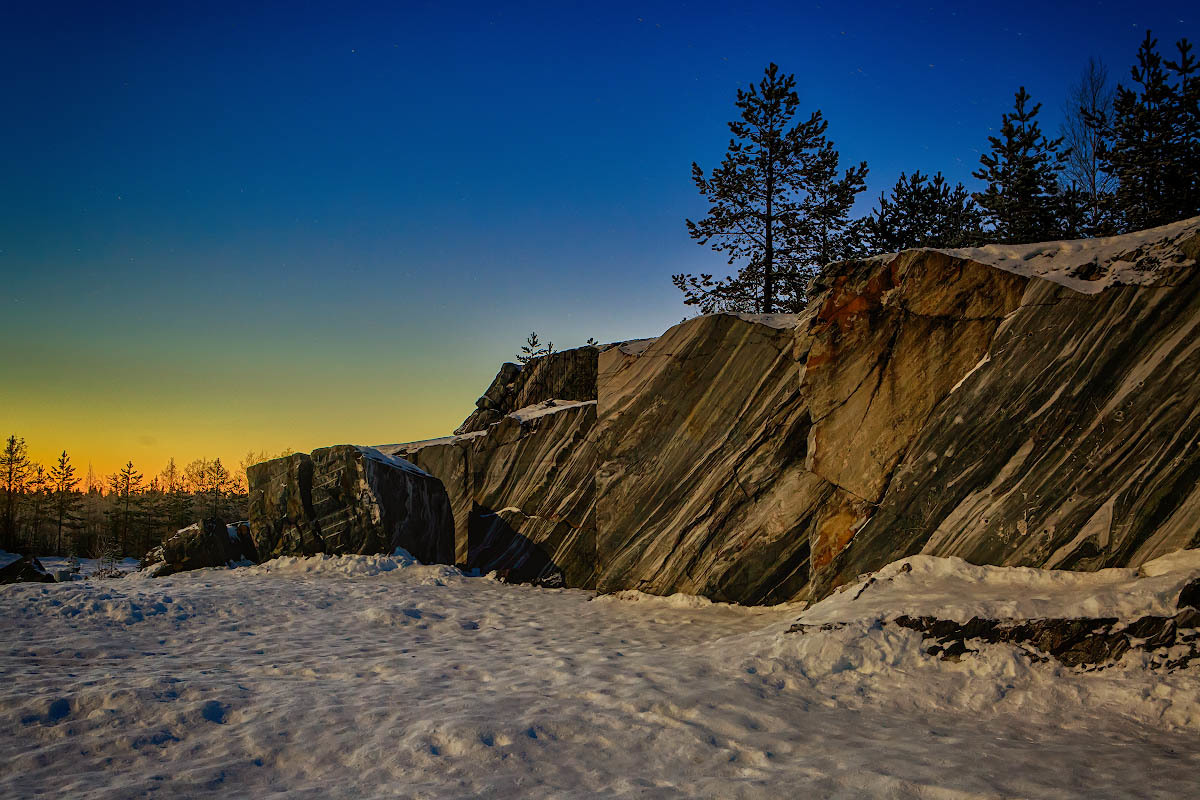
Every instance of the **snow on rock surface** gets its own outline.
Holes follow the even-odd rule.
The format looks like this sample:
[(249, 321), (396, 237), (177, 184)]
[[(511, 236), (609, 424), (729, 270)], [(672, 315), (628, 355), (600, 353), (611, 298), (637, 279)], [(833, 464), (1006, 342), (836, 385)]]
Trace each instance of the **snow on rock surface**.
[(914, 556), (894, 562), (806, 610), (798, 619), (808, 625), (847, 620), (875, 621), (902, 615), (935, 615), (939, 618), (965, 622), (974, 617), (1003, 620), (1110, 616), (1129, 622), (1144, 615), (1174, 615), (1176, 602), (1183, 584), (1200, 575), (1200, 549), (1180, 551), (1148, 562), (1139, 568), (1111, 568), (1089, 573), (1019, 567), (977, 566), (953, 557)]
[[(811, 608), (730, 606), (698, 600), (543, 589), (464, 577), (448, 566), (423, 566), (400, 554), (280, 559), (246, 569), (189, 571), (162, 579), (16, 585), (0, 589), (0, 795), (90, 798), (231, 796), (356, 797), (709, 797), (1076, 798), (1183, 797), (1193, 794), (1200, 746), (1200, 671), (1147, 672), (1130, 657), (1114, 668), (1090, 672), (1035, 662), (1004, 644), (954, 663), (927, 656), (917, 632), (876, 624), (886, 591), (918, 598), (910, 608), (946, 615), (973, 611), (963, 589), (970, 587), (989, 610), (989, 593), (1024, 592), (1016, 612), (1083, 608), (1096, 593), (1130, 610), (1152, 608), (1195, 560), (1148, 563), (1144, 579), (1127, 572), (1078, 577), (973, 568), (955, 560), (910, 559), (911, 573), (891, 564), (857, 601), (854, 586)], [(837, 631), (788, 634), (796, 618), (850, 621)], [(1158, 581), (1144, 592), (1137, 581)]]
[(1178, 259), (1178, 245), (1200, 233), (1200, 218), (1191, 218), (1156, 228), (1110, 237), (1019, 245), (991, 245), (975, 248), (946, 249), (940, 251), (955, 257), (967, 259), (1022, 276), (1042, 278), (1085, 294), (1094, 294), (1112, 286), (1125, 285), (1153, 286), (1169, 282), (1179, 268), (1191, 265)]

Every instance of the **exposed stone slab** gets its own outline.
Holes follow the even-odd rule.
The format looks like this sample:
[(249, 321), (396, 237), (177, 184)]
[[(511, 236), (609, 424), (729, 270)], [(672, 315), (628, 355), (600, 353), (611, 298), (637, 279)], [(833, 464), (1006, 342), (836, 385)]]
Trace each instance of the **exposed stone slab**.
[(154, 577), (163, 577), (180, 572), (204, 568), (223, 567), (233, 563), (248, 561), (257, 563), (258, 558), (248, 522), (236, 522), (228, 525), (220, 519), (208, 518), (181, 529), (169, 537), (158, 547), (151, 550), (143, 560), (146, 569), (152, 570)]
[(405, 461), (370, 448), (340, 445), (266, 461), (248, 468), (250, 523), (251, 534), (260, 557), (264, 560), (282, 555), (343, 554), (382, 554), (402, 548), (425, 563), (449, 563), (454, 555), (453, 515), (443, 482)]
[(401, 455), (442, 480), (449, 494), (455, 525), (455, 560), (465, 568), (498, 572), (509, 579), (579, 587), (592, 585), (595, 566), (595, 500), (594, 479), (597, 463), (591, 437), (597, 416), (595, 401), (550, 401), (511, 413), (481, 432), (433, 442), (386, 446), (385, 450)]
[(587, 346), (558, 352), (532, 359), (524, 365), (505, 363), (489, 387), (476, 403), (477, 408), (455, 431), (456, 435), (485, 430), (491, 425), (501, 421), (508, 414), (552, 400), (561, 401), (588, 401), (597, 399), (597, 363), (599, 348)]
[(1200, 335), (1200, 272), (1187, 254), (1198, 239), (1196, 233), (1178, 241), (1168, 273), (1176, 285), (1113, 286), (1088, 296), (1042, 279), (1030, 282), (1017, 309), (997, 329), (986, 358), (932, 412), (890, 483), (878, 509), (828, 575), (819, 577), (817, 592), (913, 552), (960, 556), (972, 562), (1081, 569), (1136, 565), (1172, 550), (1200, 545)]

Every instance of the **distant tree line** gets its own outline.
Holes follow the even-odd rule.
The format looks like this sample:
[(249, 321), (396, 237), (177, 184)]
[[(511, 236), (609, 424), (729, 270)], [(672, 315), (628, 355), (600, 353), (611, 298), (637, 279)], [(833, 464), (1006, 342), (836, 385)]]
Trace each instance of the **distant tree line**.
[(130, 461), (112, 475), (98, 476), (90, 467), (82, 477), (65, 449), (48, 468), (30, 459), (25, 439), (10, 434), (0, 453), (0, 549), (46, 555), (141, 557), (175, 531), (207, 516), (232, 521), (247, 518), (246, 466), (272, 457), (265, 453), (249, 453), (236, 470), (230, 470), (218, 459), (196, 459), (180, 468), (172, 458), (159, 473), (148, 477)]
[(711, 206), (705, 218), (685, 221), (691, 238), (723, 254), (738, 273), (717, 279), (714, 273), (672, 275), (686, 302), (702, 311), (796, 312), (804, 307), (807, 287), (815, 273), (828, 262), (917, 247), (957, 248), (992, 242), (1015, 244), (1118, 234), (1200, 215), (1200, 70), (1187, 39), (1177, 42), (1175, 58), (1164, 58), (1147, 32), (1127, 81), (1110, 88), (1104, 64), (1090, 60), (1078, 83), (1069, 89), (1061, 135), (1050, 139), (1037, 120), (1041, 108), (1021, 86), (973, 175), (984, 187), (971, 193), (962, 183), (950, 184), (942, 174), (904, 173), (865, 218), (851, 218), (856, 197), (866, 189), (866, 161), (843, 168), (820, 111), (801, 117), (795, 79), (771, 63), (758, 83), (737, 91), (738, 118), (727, 124), (732, 134), (723, 162), (708, 172), (693, 162), (692, 180)]

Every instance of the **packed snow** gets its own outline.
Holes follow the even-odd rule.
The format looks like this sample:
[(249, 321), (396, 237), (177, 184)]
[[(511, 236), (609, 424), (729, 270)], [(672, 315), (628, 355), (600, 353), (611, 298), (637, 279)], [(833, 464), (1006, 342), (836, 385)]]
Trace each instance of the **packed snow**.
[[(103, 563), (101, 559), (95, 558), (78, 558), (73, 561), (68, 557), (50, 556), (39, 556), (38, 560), (49, 574), (53, 575), (60, 572), (69, 572), (78, 565), (78, 572), (74, 574), (76, 578), (83, 579), (92, 575), (101, 569)], [(135, 558), (124, 558), (114, 562), (113, 567), (123, 573), (128, 574), (136, 571), (139, 567), (139, 560)], [(19, 555), (0, 550), (0, 569), (19, 559)]]
[(1149, 285), (1160, 279), (1164, 268), (1183, 266), (1186, 262), (1162, 261), (1162, 257), (1170, 254), (1179, 257), (1174, 251), (1179, 242), (1200, 232), (1200, 218), (1191, 218), (1155, 228), (1117, 236), (1019, 245), (994, 244), (976, 248), (947, 249), (943, 252), (1020, 275), (1042, 278), (1085, 294), (1094, 294), (1114, 285)]
[[(918, 633), (883, 623), (897, 613), (935, 613), (940, 616), (1070, 614), (1109, 610), (1122, 616), (1167, 611), (1181, 584), (1200, 570), (1196, 552), (1166, 557), (1136, 570), (1108, 570), (1091, 575), (971, 566), (959, 560), (916, 557), (900, 561), (811, 607), (743, 608), (691, 597), (544, 589), (466, 577), (450, 566), (421, 565), (401, 550), (390, 556), (282, 558), (254, 567), (202, 570), (159, 579), (145, 577), (0, 587), (0, 764), (0, 796), (127, 797), (266, 796), (323, 797), (880, 797), (909, 798), (1194, 796), (1200, 755), (1200, 669), (1148, 672), (1136, 653), (1109, 669), (1086, 671), (1033, 661), (1010, 645), (990, 645), (956, 663), (928, 656)], [(832, 631), (787, 632), (795, 621), (845, 623)]]

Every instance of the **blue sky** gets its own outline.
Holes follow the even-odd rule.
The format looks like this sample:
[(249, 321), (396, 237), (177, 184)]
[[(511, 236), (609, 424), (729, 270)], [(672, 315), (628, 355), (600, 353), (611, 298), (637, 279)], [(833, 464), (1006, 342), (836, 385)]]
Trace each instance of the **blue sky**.
[(969, 184), (982, 147), (1021, 84), (1045, 105), (1044, 126), (1056, 130), (1065, 93), (1090, 56), (1101, 57), (1117, 80), (1125, 77), (1147, 27), (1166, 51), (1181, 35), (1197, 40), (1196, 17), (1189, 3), (352, 3), (47, 3), (7, 8), (0, 36), (5, 191), (0, 199), (0, 334), (23, 345), (0, 356), (0, 422), (28, 439), (36, 454), (76, 446), (109, 469), (129, 456), (155, 466), (170, 451), (180, 459), (349, 441), (381, 442), (438, 435), (464, 417), (502, 359), (510, 358), (531, 328), (562, 346), (656, 334), (686, 314), (669, 277), (673, 272), (721, 269), (721, 258), (689, 240), (682, 221), (705, 210), (688, 177), (692, 160), (711, 166), (723, 153), (735, 89), (757, 78), (770, 60), (797, 76), (803, 109), (822, 109), (845, 162), (869, 161), (870, 173), (861, 211), (904, 170), (942, 171)]

